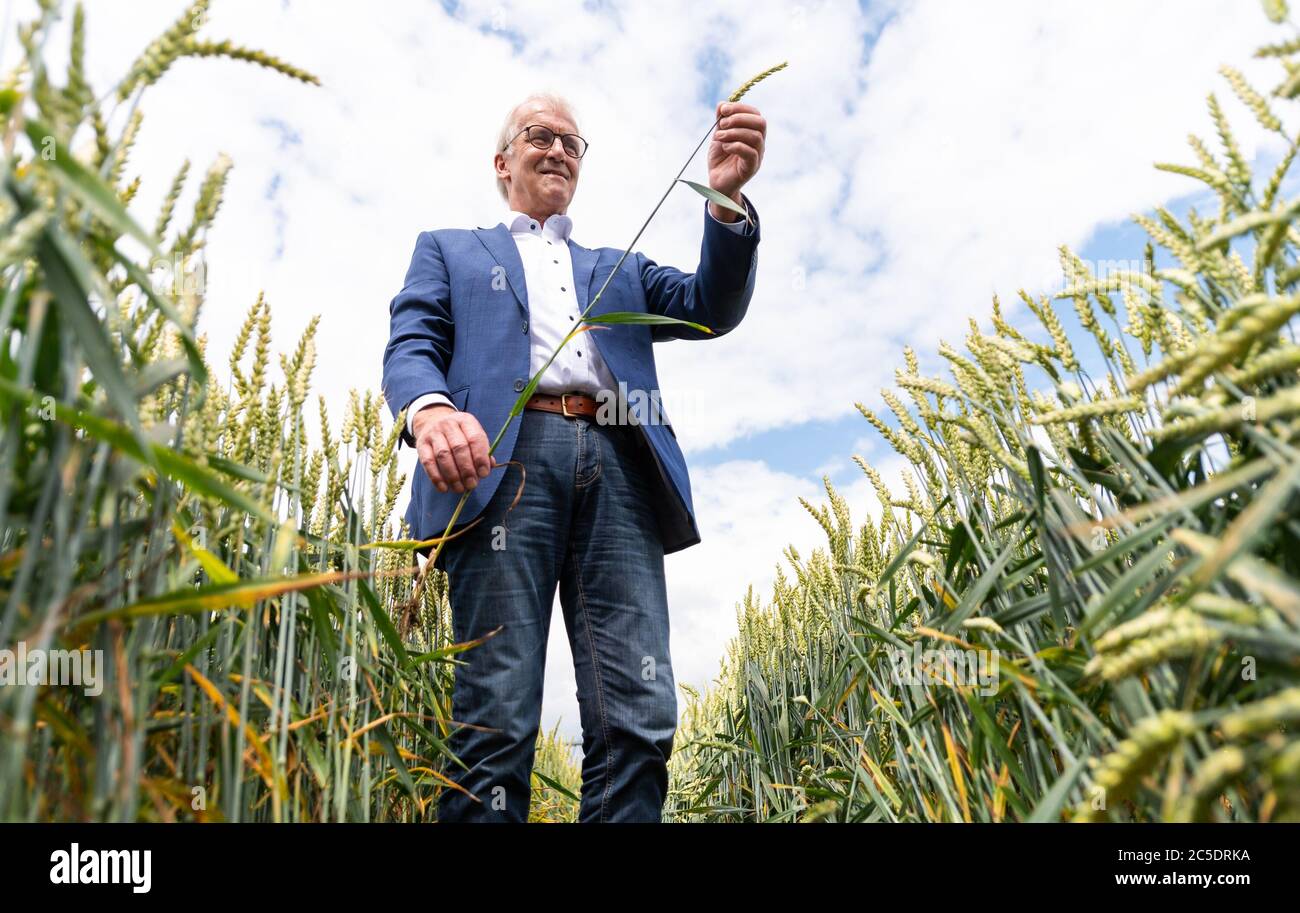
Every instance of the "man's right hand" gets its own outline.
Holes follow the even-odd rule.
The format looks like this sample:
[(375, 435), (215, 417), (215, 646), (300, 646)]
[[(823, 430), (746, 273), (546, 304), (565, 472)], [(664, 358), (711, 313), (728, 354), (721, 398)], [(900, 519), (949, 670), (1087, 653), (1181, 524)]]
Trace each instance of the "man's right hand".
[(496, 463), (495, 458), (489, 454), (490, 443), (478, 420), (472, 415), (444, 404), (436, 404), (420, 410), (412, 419), (412, 428), (420, 461), (434, 485), (444, 494), (449, 488), (459, 494), (475, 488), (479, 477), (485, 478)]

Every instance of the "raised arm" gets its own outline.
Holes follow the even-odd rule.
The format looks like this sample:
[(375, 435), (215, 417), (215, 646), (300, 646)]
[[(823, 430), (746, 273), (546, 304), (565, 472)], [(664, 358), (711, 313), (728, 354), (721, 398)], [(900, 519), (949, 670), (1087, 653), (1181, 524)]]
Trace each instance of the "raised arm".
[(699, 268), (694, 274), (669, 266), (661, 266), (638, 252), (635, 265), (647, 298), (649, 312), (702, 324), (713, 330), (712, 336), (683, 326), (652, 326), (652, 338), (656, 341), (675, 339), (707, 339), (722, 335), (735, 328), (743, 319), (753, 292), (760, 232), (757, 213), (749, 197), (741, 195), (753, 223), (737, 232), (735, 224), (719, 222), (706, 209)]
[[(383, 393), (395, 417), (416, 398), (426, 394), (450, 395), (446, 376), (452, 353), (454, 331), (450, 303), (448, 273), (439, 247), (432, 233), (420, 232), (402, 290), (394, 297), (390, 305), (390, 337), (383, 358)], [(404, 430), (403, 441), (411, 446), (416, 444), (408, 431)]]

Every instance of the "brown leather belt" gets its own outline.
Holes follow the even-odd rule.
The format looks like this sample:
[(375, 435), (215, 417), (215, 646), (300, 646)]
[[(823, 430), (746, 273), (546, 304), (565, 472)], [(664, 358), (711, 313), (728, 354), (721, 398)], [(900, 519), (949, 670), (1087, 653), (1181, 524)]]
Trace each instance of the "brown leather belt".
[(557, 395), (536, 393), (525, 403), (525, 408), (561, 414), (571, 418), (580, 417), (595, 420), (599, 406), (598, 402), (594, 397), (578, 393), (568, 393)]

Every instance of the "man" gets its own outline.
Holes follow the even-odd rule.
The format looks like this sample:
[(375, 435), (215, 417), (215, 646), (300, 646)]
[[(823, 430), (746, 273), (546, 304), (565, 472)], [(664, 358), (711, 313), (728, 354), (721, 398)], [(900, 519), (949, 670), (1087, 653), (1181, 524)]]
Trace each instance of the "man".
[[(542, 695), (545, 651), (556, 584), (575, 663), (584, 751), (580, 822), (660, 821), (677, 716), (663, 557), (700, 541), (685, 462), (664, 411), (625, 407), (660, 398), (651, 343), (662, 340), (715, 338), (740, 324), (753, 292), (759, 235), (756, 209), (740, 189), (760, 169), (767, 123), (753, 106), (722, 102), (708, 154), (709, 184), (749, 212), (749, 218), (707, 201), (700, 264), (693, 275), (630, 253), (592, 312), (638, 311), (691, 321), (712, 328), (712, 336), (682, 325), (614, 325), (579, 334), (552, 361), (522, 415), (511, 423), (492, 456), (487, 451), (517, 398), (610, 275), (622, 252), (612, 248), (588, 249), (572, 241), (569, 216), (587, 146), (569, 104), (555, 95), (534, 95), (509, 112), (493, 158), (498, 188), (510, 210), (494, 228), (421, 232), (403, 287), (391, 304), (391, 334), (384, 358), (384, 391), (394, 415), (407, 408), (404, 442), (416, 447), (423, 470), (416, 474), (407, 519), (413, 538), (441, 536), (464, 492), (471, 492), (453, 532), (478, 519), (473, 528), (444, 545), (436, 566), (448, 574), (455, 641), (489, 638), (459, 656), (452, 698), (455, 729), (448, 745), (469, 769), (451, 768), (459, 789), (444, 788), (439, 801), (439, 821), (525, 821)], [(658, 131), (647, 127), (643, 141), (658, 142)], [(622, 389), (624, 408), (607, 408)]]

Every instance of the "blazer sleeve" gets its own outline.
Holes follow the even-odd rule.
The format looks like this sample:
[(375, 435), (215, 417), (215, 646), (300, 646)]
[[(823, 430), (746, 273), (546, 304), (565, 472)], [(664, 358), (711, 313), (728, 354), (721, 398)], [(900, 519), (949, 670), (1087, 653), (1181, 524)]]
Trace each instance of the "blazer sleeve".
[[(390, 337), (384, 353), (382, 386), (385, 399), (395, 417), (417, 397), (431, 393), (450, 394), (446, 377), (452, 354), (454, 335), (448, 272), (439, 246), (432, 232), (420, 232), (402, 290), (390, 302)], [(416, 443), (404, 427), (401, 439), (411, 447)]]
[(705, 223), (698, 271), (692, 274), (669, 266), (660, 266), (639, 252), (635, 254), (637, 270), (646, 296), (648, 310), (653, 313), (697, 323), (714, 330), (711, 335), (684, 326), (662, 325), (651, 326), (653, 340), (716, 338), (735, 328), (743, 319), (753, 292), (760, 233), (757, 212), (749, 198), (741, 194), (754, 224), (752, 230), (740, 233), (711, 217), (705, 204)]

